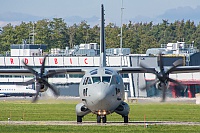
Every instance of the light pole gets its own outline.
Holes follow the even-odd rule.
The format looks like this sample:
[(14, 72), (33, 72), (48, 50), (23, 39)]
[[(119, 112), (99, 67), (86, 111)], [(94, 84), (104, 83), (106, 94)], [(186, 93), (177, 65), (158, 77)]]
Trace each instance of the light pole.
[(122, 51), (122, 33), (123, 21), (122, 23), (123, 15), (123, 8), (124, 10), (123, 5), (123, 0), (122, 1), (121, 14), (121, 27), (120, 40), (120, 49), (121, 63), (121, 67), (122, 65), (122, 54), (123, 56)]

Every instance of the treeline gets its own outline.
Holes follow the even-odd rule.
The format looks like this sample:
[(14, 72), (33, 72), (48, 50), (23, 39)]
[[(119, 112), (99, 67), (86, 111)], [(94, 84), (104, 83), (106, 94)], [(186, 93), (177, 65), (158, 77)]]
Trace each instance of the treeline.
[[(25, 39), (27, 43), (32, 43), (33, 31), (34, 29), (34, 44), (47, 44), (48, 49), (53, 48), (62, 48), (62, 49), (66, 47), (73, 48), (74, 45), (78, 45), (81, 43), (100, 42), (100, 29), (99, 25), (92, 26), (88, 25), (86, 21), (83, 21), (79, 24), (75, 24), (71, 26), (67, 25), (62, 18), (55, 18), (52, 20), (48, 20), (46, 19), (38, 21), (34, 23), (31, 22), (27, 23), (23, 22), (19, 25), (15, 26), (9, 24), (5, 26), (0, 29), (0, 50), (1, 54), (5, 52), (10, 50), (10, 44), (21, 44)], [(196, 24), (192, 21), (188, 20), (175, 21), (174, 23), (170, 23), (166, 20), (163, 20), (162, 23), (157, 24), (153, 24), (153, 22), (145, 23), (132, 23), (131, 21), (127, 24), (123, 24), (123, 47), (127, 48), (131, 48), (131, 53), (145, 53), (148, 48), (160, 47), (160, 44), (165, 44), (171, 42), (184, 41), (187, 43), (192, 43), (194, 40), (194, 45), (198, 48), (200, 48), (200, 24)], [(120, 26), (116, 26), (114, 23), (110, 23), (105, 27), (106, 35), (106, 40), (107, 48), (116, 48), (120, 47)]]

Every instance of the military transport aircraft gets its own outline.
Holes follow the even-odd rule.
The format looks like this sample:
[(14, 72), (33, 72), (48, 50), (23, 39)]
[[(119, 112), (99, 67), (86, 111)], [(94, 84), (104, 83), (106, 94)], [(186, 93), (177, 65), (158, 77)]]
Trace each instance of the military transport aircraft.
[(64, 67), (45, 70), (45, 62), (47, 55), (44, 58), (39, 72), (35, 70), (30, 66), (29, 66), (23, 61), (25, 69), (0, 69), (0, 74), (5, 75), (30, 75), (34, 75), (34, 78), (24, 83), (27, 84), (32, 84), (36, 82), (38, 87), (36, 87), (36, 95), (33, 100), (34, 103), (38, 98), (39, 92), (45, 92), (48, 88), (53, 91), (55, 95), (58, 95), (57, 89), (52, 85), (48, 82), (48, 78), (58, 74), (66, 73), (67, 74), (76, 73), (80, 73), (84, 74), (79, 86), (79, 94), (82, 102), (76, 105), (77, 122), (82, 122), (82, 118), (89, 113), (94, 113), (97, 117), (97, 123), (102, 123), (100, 122), (106, 123), (107, 119), (106, 118), (107, 115), (115, 112), (120, 115), (124, 118), (124, 123), (128, 123), (129, 118), (128, 117), (130, 109), (128, 104), (124, 100), (124, 84), (122, 78), (120, 74), (125, 73), (152, 73), (156, 75), (157, 79), (147, 86), (141, 89), (144, 89), (157, 84), (159, 89), (163, 90), (163, 101), (165, 98), (165, 90), (166, 92), (168, 82), (173, 82), (181, 86), (181, 84), (174, 80), (168, 77), (170, 73), (191, 72), (195, 72), (199, 71), (200, 67), (199, 66), (191, 67), (181, 66), (181, 61), (179, 60), (175, 62), (173, 67), (167, 69), (163, 65), (162, 57), (160, 53), (159, 72), (157, 69), (148, 67), (144, 64), (141, 64), (141, 67), (106, 67), (106, 55), (105, 51), (106, 47), (105, 41), (104, 20), (104, 7), (105, 6), (101, 5), (101, 14), (100, 49), (100, 67), (94, 67), (86, 68), (88, 67), (72, 68)]

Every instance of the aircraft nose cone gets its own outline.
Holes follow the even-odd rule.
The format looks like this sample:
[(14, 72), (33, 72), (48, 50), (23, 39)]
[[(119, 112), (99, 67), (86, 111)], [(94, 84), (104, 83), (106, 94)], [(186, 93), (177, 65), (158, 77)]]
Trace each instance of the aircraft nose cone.
[(96, 96), (97, 100), (100, 100), (98, 101), (103, 100), (105, 99), (107, 94), (104, 92), (100, 91), (99, 93), (98, 91)]

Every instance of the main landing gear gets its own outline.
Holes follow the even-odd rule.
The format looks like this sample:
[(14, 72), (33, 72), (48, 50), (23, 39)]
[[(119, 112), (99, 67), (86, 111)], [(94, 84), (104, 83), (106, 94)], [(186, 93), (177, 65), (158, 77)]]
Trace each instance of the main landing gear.
[(106, 123), (107, 121), (106, 115), (100, 116), (102, 115), (97, 115), (97, 123), (101, 123), (102, 120), (102, 123)]
[(128, 116), (123, 116), (124, 118), (124, 123), (128, 123)]
[(81, 123), (82, 121), (82, 116), (77, 116), (77, 123)]

